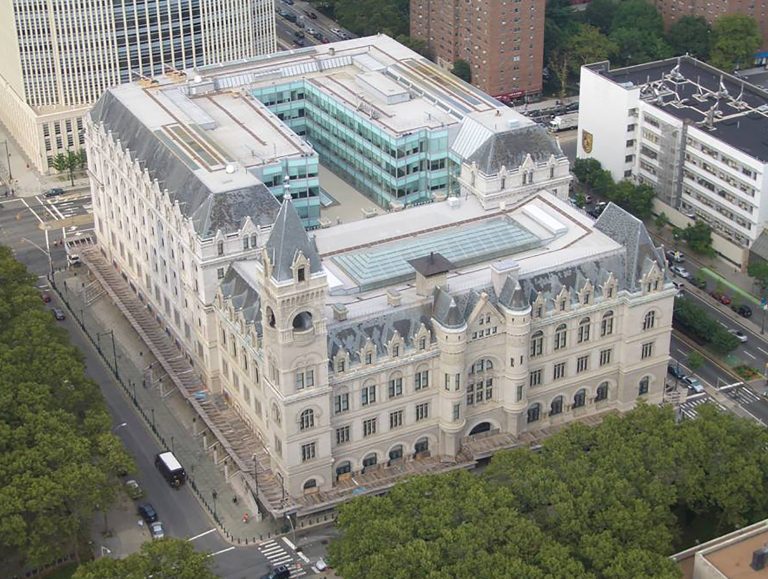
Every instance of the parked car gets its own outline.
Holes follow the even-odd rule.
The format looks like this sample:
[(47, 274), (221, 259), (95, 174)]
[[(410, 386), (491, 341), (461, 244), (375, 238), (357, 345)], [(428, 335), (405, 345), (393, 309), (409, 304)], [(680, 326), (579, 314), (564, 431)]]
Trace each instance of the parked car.
[(682, 266), (676, 265), (670, 266), (670, 270), (673, 274), (688, 280), (692, 279), (692, 275)]
[(732, 300), (729, 296), (719, 291), (715, 290), (710, 292), (710, 296), (721, 303), (725, 305), (731, 304)]
[(682, 252), (674, 250), (668, 250), (666, 253), (667, 260), (671, 263), (675, 263), (679, 264), (684, 262), (685, 260), (684, 254)]
[(296, 39), (295, 37), (293, 44), (300, 47), (304, 47), (306, 44), (306, 39), (297, 37)]
[(598, 202), (593, 208), (587, 211), (589, 215), (596, 219), (600, 216), (607, 206), (607, 202)]
[(60, 188), (51, 188), (44, 192), (43, 196), (46, 198), (54, 197), (59, 196), (64, 194), (64, 190)]
[(138, 500), (144, 496), (144, 491), (136, 480), (130, 479), (125, 482), (126, 490), (129, 497), (134, 500)]
[(58, 308), (54, 308), (51, 310), (52, 314), (57, 321), (62, 321), (66, 319), (64, 312), (60, 309)]
[(143, 503), (138, 506), (138, 513), (147, 524), (150, 524), (158, 520), (158, 516), (153, 506), (149, 503)]
[(328, 565), (323, 558), (319, 558), (321, 559), (318, 559), (314, 566), (318, 571), (322, 572), (328, 569)]
[(305, 29), (305, 33), (310, 35), (314, 36), (317, 32), (313, 27), (306, 27)]
[(738, 306), (734, 305), (730, 306), (732, 310), (737, 313), (744, 318), (748, 318), (752, 316), (752, 309), (748, 306), (743, 304)]
[(288, 5), (294, 5), (294, 0), (280, 0), (284, 3)]
[(283, 15), (282, 13), (283, 18), (284, 18), (290, 22), (295, 23), (297, 22), (297, 17), (295, 14), (286, 11)]
[(163, 539), (165, 536), (164, 530), (163, 523), (159, 521), (156, 521), (150, 524), (150, 530), (153, 540)]
[(310, 19), (316, 20), (318, 17), (316, 13), (305, 9), (304, 12)]
[(700, 381), (696, 377), (692, 376), (685, 376), (682, 380), (686, 384), (688, 389), (696, 393), (700, 393), (704, 392), (704, 388)]
[(729, 328), (728, 333), (736, 337), (741, 343), (745, 343), (749, 340), (747, 336), (742, 330), (738, 329), (730, 329)]
[(670, 362), (668, 365), (668, 373), (675, 378), (681, 380), (685, 379), (686, 375), (679, 363), (675, 362)]
[(69, 266), (73, 266), (78, 267), (81, 265), (81, 260), (80, 255), (72, 253), (74, 254), (68, 254), (67, 257), (67, 262)]
[(294, 34), (295, 39), (304, 39), (305, 37), (305, 35), (303, 31), (299, 30), (297, 31), (295, 31)]
[(285, 18), (288, 13), (289, 15), (289, 13), (286, 9), (282, 8), (279, 8), (277, 11), (278, 15), (284, 18)]
[(43, 302), (46, 303), (50, 303), (52, 299), (50, 293), (46, 291), (42, 291), (40, 295)]
[(290, 579), (290, 569), (285, 565), (280, 565), (273, 568), (269, 573), (262, 575), (261, 579)]
[(322, 33), (318, 31), (316, 31), (312, 33), (312, 36), (316, 39), (321, 42), (323, 42), (326, 40), (325, 39)]

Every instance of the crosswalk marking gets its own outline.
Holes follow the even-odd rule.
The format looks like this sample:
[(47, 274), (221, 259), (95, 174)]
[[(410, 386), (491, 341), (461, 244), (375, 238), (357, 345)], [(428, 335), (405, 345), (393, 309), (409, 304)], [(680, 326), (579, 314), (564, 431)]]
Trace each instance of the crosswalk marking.
[(691, 400), (687, 400), (680, 405), (681, 412), (686, 418), (693, 419), (697, 417), (697, 407), (703, 404), (714, 404), (720, 411), (726, 411), (725, 407), (710, 397), (706, 396)]
[(748, 387), (738, 387), (726, 391), (726, 395), (742, 404), (748, 405), (758, 401), (762, 398)]

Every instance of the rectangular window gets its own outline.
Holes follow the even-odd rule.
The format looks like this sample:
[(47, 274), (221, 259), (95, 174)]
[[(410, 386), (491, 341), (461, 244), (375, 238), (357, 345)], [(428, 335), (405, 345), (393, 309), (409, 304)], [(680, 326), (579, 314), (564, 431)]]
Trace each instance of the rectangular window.
[(345, 412), (349, 410), (349, 393), (343, 393), (335, 396), (334, 409), (335, 407), (335, 413), (338, 414)]
[(389, 380), (388, 394), (390, 399), (397, 397), (402, 396), (403, 392), (402, 383), (402, 378), (397, 378)]
[(450, 390), (450, 376), (447, 372), (445, 375), (445, 390)]
[(429, 370), (424, 370), (422, 371), (417, 371), (415, 374), (415, 390), (418, 391), (429, 387)]
[(249, 239), (248, 237), (244, 237), (242, 241), (243, 241), (243, 250), (248, 250), (249, 248)]
[(295, 386), (296, 390), (300, 390), (304, 389), (305, 385), (304, 373), (300, 371), (295, 373)]
[(523, 397), (523, 393), (524, 385), (520, 384), (518, 384), (516, 390), (516, 402), (520, 402), (521, 401)]
[(217, 271), (217, 278), (219, 279), (223, 279), (225, 275), (225, 271), (224, 268), (218, 268)]
[(366, 437), (370, 436), (376, 433), (377, 419), (375, 418), (371, 418), (363, 421), (363, 436)]
[(454, 377), (454, 390), (457, 391), (460, 389), (461, 383), (461, 374), (457, 373), (456, 373)]
[(375, 403), (376, 399), (376, 385), (364, 386), (361, 392), (361, 400), (362, 406), (367, 406), (367, 405)]
[(541, 384), (542, 380), (542, 369), (538, 369), (530, 372), (530, 376), (529, 383), (531, 387), (537, 386)]
[(577, 373), (583, 372), (588, 370), (589, 362), (589, 355), (578, 357), (577, 362)]
[(350, 432), (350, 426), (344, 426), (336, 429), (336, 444), (339, 445), (347, 443), (351, 441)]
[(565, 362), (564, 362), (554, 364), (553, 369), (553, 379), (555, 380), (563, 378), (565, 375), (565, 366), (566, 366)]
[(641, 359), (645, 359), (651, 357), (653, 354), (653, 348), (654, 344), (653, 342), (649, 342), (642, 345)]
[(302, 462), (306, 462), (315, 458), (316, 458), (316, 444), (317, 443), (313, 442), (302, 445), (301, 449), (302, 457)]
[(310, 388), (314, 386), (314, 371), (313, 369), (309, 369), (305, 371), (305, 378), (306, 388)]
[(389, 414), (389, 421), (390, 429), (394, 429), (403, 426), (403, 410), (397, 410)]
[(416, 421), (420, 421), (429, 418), (429, 404), (427, 401), (426, 403), (416, 404)]
[(457, 421), (460, 420), (460, 414), (461, 404), (459, 403), (454, 403), (453, 406), (453, 421)]
[(611, 363), (612, 351), (611, 349), (600, 350), (600, 366), (604, 366)]

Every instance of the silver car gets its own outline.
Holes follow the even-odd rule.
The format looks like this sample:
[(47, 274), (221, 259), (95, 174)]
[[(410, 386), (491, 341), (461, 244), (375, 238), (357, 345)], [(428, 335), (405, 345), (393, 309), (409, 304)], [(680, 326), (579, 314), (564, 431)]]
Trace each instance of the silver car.
[(150, 524), (150, 531), (153, 539), (157, 540), (165, 538), (164, 527), (161, 521), (157, 521)]

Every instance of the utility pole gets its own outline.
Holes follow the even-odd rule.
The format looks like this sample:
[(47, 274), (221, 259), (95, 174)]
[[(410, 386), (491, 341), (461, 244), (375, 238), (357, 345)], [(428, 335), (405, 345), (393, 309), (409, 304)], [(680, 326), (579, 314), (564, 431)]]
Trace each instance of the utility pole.
[(8, 169), (8, 176), (9, 184), (8, 182), (9, 187), (11, 186), (11, 182), (13, 178), (11, 165), (10, 158), (8, 143), (7, 138), (4, 142)]

